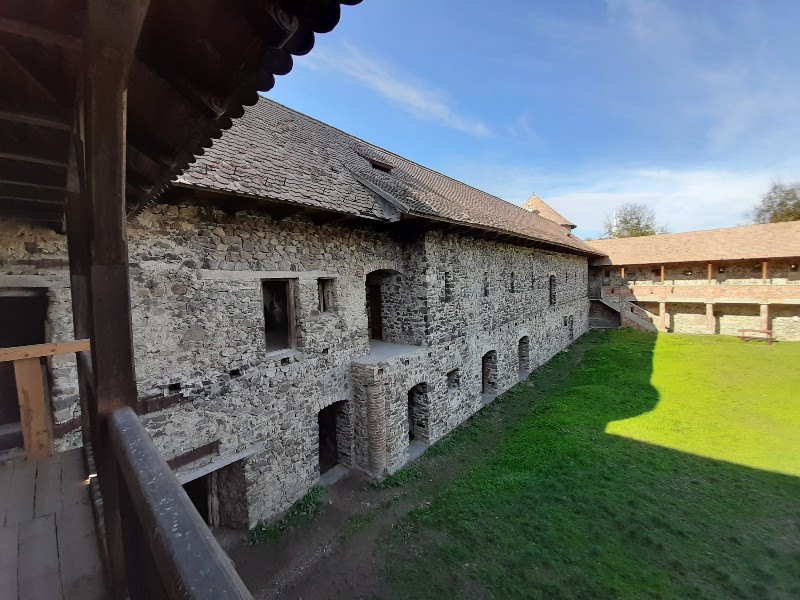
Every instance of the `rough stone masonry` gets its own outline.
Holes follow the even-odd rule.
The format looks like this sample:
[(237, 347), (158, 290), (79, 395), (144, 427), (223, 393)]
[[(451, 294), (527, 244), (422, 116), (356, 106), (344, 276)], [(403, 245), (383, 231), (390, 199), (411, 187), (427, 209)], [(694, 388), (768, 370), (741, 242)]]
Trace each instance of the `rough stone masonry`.
[[(337, 463), (377, 476), (393, 472), (408, 462), (410, 439), (430, 445), (478, 410), (491, 398), (517, 384), (520, 375), (538, 367), (588, 329), (587, 257), (427, 231), (402, 241), (370, 229), (314, 225), (301, 217), (279, 220), (257, 212), (226, 213), (214, 208), (185, 202), (179, 205), (157, 205), (145, 211), (129, 225), (129, 248), (137, 385), (143, 405), (157, 408), (141, 418), (165, 458), (178, 458), (209, 444), (215, 451), (178, 469), (183, 481), (212, 470), (217, 474), (219, 523), (244, 528), (282, 512), (320, 480), (320, 411), (336, 403)], [(48, 296), (47, 327), (49, 340), (72, 338), (65, 238), (45, 229), (7, 225), (0, 234), (0, 286), (9, 290), (37, 288)], [(51, 395), (56, 423), (67, 423), (79, 414), (75, 370), (68, 357), (50, 361)], [(268, 349), (264, 329), (272, 319), (290, 321), (284, 348)], [(287, 295), (286, 306), (274, 301), (265, 306), (265, 281)], [(80, 442), (74, 431), (56, 441), (61, 449)], [(370, 340), (371, 325), (381, 320), (380, 340)]]

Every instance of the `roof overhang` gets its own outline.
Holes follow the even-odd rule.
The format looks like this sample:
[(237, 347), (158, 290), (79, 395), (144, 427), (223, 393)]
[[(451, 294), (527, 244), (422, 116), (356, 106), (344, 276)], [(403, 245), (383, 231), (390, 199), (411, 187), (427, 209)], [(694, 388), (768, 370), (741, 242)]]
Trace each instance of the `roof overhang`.
[[(360, 0), (181, 0), (149, 0), (137, 0), (146, 14), (130, 71), (127, 100), (126, 195), (129, 210), (136, 210), (157, 198), (181, 172), (211, 145), (263, 92), (273, 88), (276, 76), (291, 71), (294, 55), (306, 54), (314, 46), (314, 34), (330, 31), (339, 21), (341, 4), (358, 4)], [(81, 129), (75, 116), (81, 97), (81, 76), (91, 0), (9, 0), (0, 4), (0, 72), (4, 77), (0, 90), (0, 217), (32, 221), (58, 228), (62, 226), (70, 149), (75, 133)], [(111, 16), (100, 30), (110, 36), (125, 23)]]

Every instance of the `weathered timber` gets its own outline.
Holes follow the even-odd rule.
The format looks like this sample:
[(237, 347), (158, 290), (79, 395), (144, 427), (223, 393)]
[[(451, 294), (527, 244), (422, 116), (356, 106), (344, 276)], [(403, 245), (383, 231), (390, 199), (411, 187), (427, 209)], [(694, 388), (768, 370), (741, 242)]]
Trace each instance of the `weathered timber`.
[(52, 433), (52, 423), (45, 400), (45, 394), (40, 357), (22, 359), (13, 361), (16, 382), (20, 414), (20, 421), (26, 455), (28, 459), (33, 459), (52, 455), (54, 451)]
[[(133, 519), (138, 523), (124, 525), (126, 547), (144, 547), (152, 555), (161, 586), (147, 586), (151, 589), (162, 587), (167, 598), (206, 599), (246, 599), (251, 597), (235, 570), (183, 490), (169, 466), (155, 448), (135, 413), (129, 407), (115, 410), (109, 417), (112, 449), (119, 466), (120, 481), (129, 497), (133, 513), (125, 511), (124, 516), (125, 521)], [(140, 556), (129, 556), (127, 564), (129, 579), (141, 582), (154, 575), (141, 567)], [(130, 540), (135, 535), (145, 536), (144, 540)]]
[(90, 349), (90, 341), (86, 339), (75, 340), (34, 345), (5, 348), (0, 348), (0, 362), (14, 361), (34, 358), (54, 356), (72, 353), (87, 351)]

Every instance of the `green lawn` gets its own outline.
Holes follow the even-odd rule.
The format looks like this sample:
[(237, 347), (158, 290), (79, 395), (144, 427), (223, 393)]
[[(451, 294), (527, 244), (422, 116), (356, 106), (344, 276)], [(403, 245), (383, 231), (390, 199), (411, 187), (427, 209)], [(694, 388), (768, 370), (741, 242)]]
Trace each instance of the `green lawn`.
[[(545, 366), (525, 385), (518, 386), (435, 447), (416, 465), (422, 472), (420, 482), (408, 490), (411, 497), (424, 498), (384, 541), (387, 589), (400, 598), (472, 597), (513, 598), (800, 598), (800, 343), (745, 344), (736, 338), (645, 334), (629, 331), (592, 332)], [(457, 477), (440, 478), (443, 469), (462, 469)]]

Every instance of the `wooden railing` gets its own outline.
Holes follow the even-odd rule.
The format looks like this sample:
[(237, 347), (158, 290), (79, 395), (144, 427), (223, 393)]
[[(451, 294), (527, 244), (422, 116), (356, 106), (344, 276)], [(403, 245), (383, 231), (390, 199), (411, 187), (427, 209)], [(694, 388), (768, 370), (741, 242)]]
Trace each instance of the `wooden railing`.
[(156, 449), (134, 411), (128, 407), (114, 410), (109, 419), (111, 449), (118, 466), (120, 510), (128, 587), (132, 599), (178, 599), (207, 600), (252, 598), (234, 569), (230, 560), (220, 547), (167, 464)]
[(114, 597), (135, 600), (211, 600), (222, 599), (253, 600), (226, 554), (220, 547), (166, 462), (159, 453), (133, 409), (128, 407), (118, 408), (100, 418), (93, 381), (88, 339), (39, 345), (0, 349), (0, 362), (13, 362), (16, 379), (26, 457), (41, 458), (53, 454), (51, 410), (47, 407), (41, 361), (43, 357), (77, 352), (83, 431), (89, 463), (96, 463), (102, 511), (98, 511), (99, 527)]
[(800, 301), (800, 284), (780, 284), (746, 285), (711, 283), (713, 284), (642, 284), (610, 286), (602, 286), (602, 297), (645, 302), (721, 302), (725, 301), (737, 303), (792, 303)]
[(88, 351), (90, 346), (88, 339), (62, 342), (6, 348), (0, 348), (0, 362), (12, 362), (14, 370), (20, 414), (20, 424), (26, 457), (30, 459), (42, 458), (52, 455), (54, 451), (52, 427), (52, 421), (46, 400), (44, 379), (42, 373), (42, 358)]

